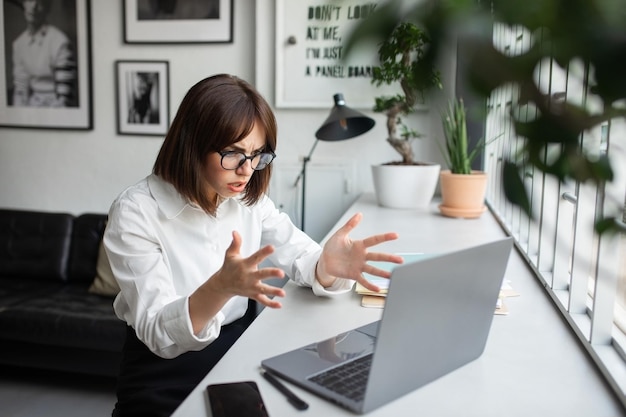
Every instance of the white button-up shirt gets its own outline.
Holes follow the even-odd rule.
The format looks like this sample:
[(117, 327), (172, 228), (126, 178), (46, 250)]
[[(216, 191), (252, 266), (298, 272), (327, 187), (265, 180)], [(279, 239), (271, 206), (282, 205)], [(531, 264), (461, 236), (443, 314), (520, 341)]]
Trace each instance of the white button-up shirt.
[(138, 337), (156, 354), (165, 358), (172, 358), (188, 351), (201, 350), (219, 336), (221, 326), (242, 317), (247, 309), (247, 298), (237, 296), (232, 298), (201, 332), (194, 334), (189, 314), (188, 297), (222, 266), (225, 254), (232, 241), (232, 231), (236, 229), (242, 237), (241, 256), (248, 257), (265, 245), (272, 244), (276, 249), (268, 259), (298, 285), (311, 286), (316, 295), (329, 295), (349, 291), (355, 282), (350, 280), (337, 280), (333, 287), (325, 289), (315, 280), (315, 267), (322, 248), (293, 224), (286, 214), (279, 212), (269, 197), (264, 197), (254, 206), (246, 206), (236, 197), (221, 202), (215, 218), (184, 199), (173, 186), (152, 174), (138, 183), (126, 189), (112, 204), (104, 237), (104, 244), (113, 273), (121, 289), (114, 302), (115, 314), (134, 328)]

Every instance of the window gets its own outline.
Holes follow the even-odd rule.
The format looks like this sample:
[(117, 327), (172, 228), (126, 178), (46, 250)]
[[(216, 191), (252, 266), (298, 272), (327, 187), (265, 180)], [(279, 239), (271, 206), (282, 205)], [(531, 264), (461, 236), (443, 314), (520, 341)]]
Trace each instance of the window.
[[(579, 138), (580, 146), (592, 154), (607, 154), (615, 171), (615, 180), (600, 188), (594, 184), (570, 182), (563, 183), (530, 166), (522, 173), (531, 201), (533, 219), (529, 218), (505, 199), (501, 186), (501, 164), (508, 158), (513, 159), (525, 140), (516, 136), (508, 115), (513, 111), (517, 118), (530, 120), (536, 116), (536, 108), (515, 105), (517, 91), (511, 86), (494, 91), (488, 102), (488, 113), (485, 126), (487, 138), (499, 138), (489, 144), (485, 154), (485, 170), (489, 172), (490, 182), (487, 192), (488, 204), (505, 229), (515, 238), (518, 247), (568, 322), (622, 401), (626, 401), (626, 233), (598, 236), (594, 231), (595, 220), (605, 215), (616, 215), (624, 223), (626, 219), (626, 122), (621, 119), (611, 120), (587, 131)], [(564, 101), (584, 105), (591, 113), (600, 105), (586, 94), (586, 80), (594, 75), (581, 62), (571, 62), (565, 69), (552, 60), (543, 60), (536, 69), (536, 81), (543, 93), (547, 93), (555, 105)], [(498, 25), (494, 27), (494, 46), (504, 53), (514, 55), (526, 50), (532, 42), (540, 41), (540, 32), (534, 40), (526, 29)], [(547, 160), (560, 151), (559, 145), (554, 145), (543, 154)]]

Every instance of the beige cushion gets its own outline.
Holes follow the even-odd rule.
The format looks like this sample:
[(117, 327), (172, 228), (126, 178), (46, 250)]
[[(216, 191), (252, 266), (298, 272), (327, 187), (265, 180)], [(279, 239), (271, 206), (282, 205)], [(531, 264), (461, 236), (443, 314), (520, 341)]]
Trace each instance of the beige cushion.
[(96, 277), (89, 288), (88, 292), (95, 294), (109, 296), (114, 296), (119, 293), (120, 289), (113, 275), (102, 241), (100, 244), (96, 268)]

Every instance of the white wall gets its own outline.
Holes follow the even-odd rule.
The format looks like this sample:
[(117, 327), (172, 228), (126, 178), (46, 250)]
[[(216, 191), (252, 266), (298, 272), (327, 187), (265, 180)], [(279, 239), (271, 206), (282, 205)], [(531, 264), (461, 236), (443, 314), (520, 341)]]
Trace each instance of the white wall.
[[(122, 1), (91, 0), (93, 115), (93, 130), (87, 131), (0, 128), (0, 207), (67, 212), (78, 214), (85, 212), (106, 212), (111, 202), (122, 189), (149, 174), (162, 141), (161, 137), (139, 136), (121, 136), (116, 133), (114, 78), (114, 64), (116, 60), (168, 60), (170, 76), (170, 118), (174, 117), (178, 105), (189, 87), (204, 77), (221, 72), (232, 73), (250, 81), (273, 103), (274, 43), (274, 0), (236, 0), (234, 7), (234, 42), (230, 44), (132, 45), (123, 43)], [(384, 116), (364, 111), (377, 121), (375, 129), (355, 139), (333, 143), (320, 142), (315, 151), (313, 159), (335, 158), (344, 155), (357, 161), (357, 191), (373, 191), (370, 164), (397, 159), (397, 155), (385, 141)], [(327, 116), (333, 102), (329, 96), (329, 110), (276, 110), (279, 127), (277, 164), (298, 164), (299, 158), (308, 153), (314, 141), (314, 133)], [(429, 138), (440, 133), (440, 122), (435, 110), (414, 116), (418, 130), (428, 132), (428, 137), (415, 143), (419, 155), (425, 160), (441, 160), (436, 146)], [(444, 85), (454, 78), (454, 61), (443, 65)]]

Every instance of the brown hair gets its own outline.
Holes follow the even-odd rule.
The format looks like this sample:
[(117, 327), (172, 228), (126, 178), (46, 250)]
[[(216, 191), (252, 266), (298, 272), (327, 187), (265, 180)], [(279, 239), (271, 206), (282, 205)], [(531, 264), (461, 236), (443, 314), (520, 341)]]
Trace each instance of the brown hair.
[[(207, 186), (204, 169), (208, 153), (217, 152), (244, 139), (251, 131), (256, 123), (265, 133), (266, 145), (264, 150), (274, 152), (276, 147), (277, 123), (270, 106), (262, 96), (247, 82), (234, 76), (226, 74), (219, 74), (207, 78), (194, 85), (186, 94), (169, 129), (153, 167), (153, 172), (164, 180), (174, 185), (178, 192), (201, 207), (208, 213), (214, 215), (217, 209), (216, 201), (210, 200), (206, 194)], [(271, 163), (266, 169), (254, 172), (243, 193), (243, 200), (246, 205), (254, 205), (268, 189), (272, 166)]]

